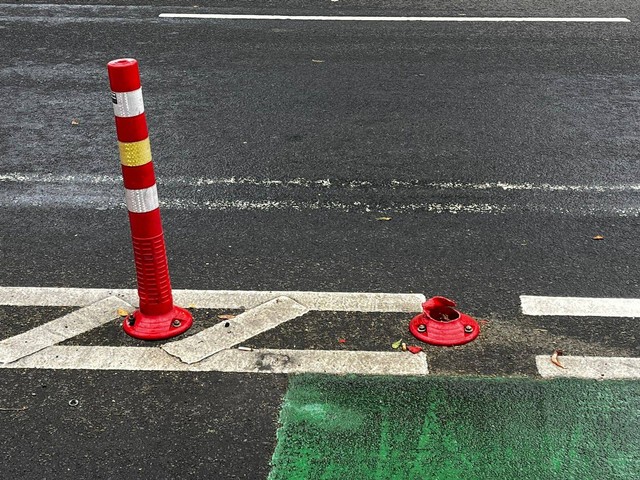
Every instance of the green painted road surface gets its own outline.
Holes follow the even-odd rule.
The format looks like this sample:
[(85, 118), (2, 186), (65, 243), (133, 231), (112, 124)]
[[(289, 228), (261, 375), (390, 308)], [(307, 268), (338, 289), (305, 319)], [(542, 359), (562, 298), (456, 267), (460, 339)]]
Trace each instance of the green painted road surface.
[(303, 375), (292, 377), (281, 414), (277, 446), (272, 459), (273, 468), (268, 480), (363, 479), (413, 480), (418, 479), (517, 479), (521, 480), (566, 479), (640, 479), (640, 382), (624, 381), (547, 380), (491, 378), (424, 378), (338, 377)]

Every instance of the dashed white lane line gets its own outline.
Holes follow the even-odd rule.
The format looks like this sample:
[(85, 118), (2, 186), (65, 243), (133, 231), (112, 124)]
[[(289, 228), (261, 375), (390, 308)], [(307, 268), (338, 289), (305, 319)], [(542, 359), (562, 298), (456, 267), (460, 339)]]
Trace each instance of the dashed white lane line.
[[(607, 298), (568, 297), (528, 296), (524, 295), (520, 297), (523, 314), (537, 316), (579, 316), (602, 317), (640, 317), (640, 299)], [(568, 377), (598, 379), (640, 379), (640, 358), (624, 357), (568, 356), (564, 355), (558, 358), (564, 368), (552, 363), (550, 355), (538, 355), (535, 359), (538, 372), (543, 378)]]
[(296, 350), (266, 349), (243, 351), (235, 349), (222, 351), (200, 362), (192, 364), (185, 363), (156, 347), (57, 346), (53, 346), (12, 363), (0, 365), (0, 368), (79, 369), (98, 370), (188, 371), (210, 371), (252, 373), (312, 373), (382, 375), (425, 375), (429, 373), (425, 355), (421, 353), (417, 355), (381, 352), (350, 351)]
[(451, 17), (407, 16), (322, 16), (274, 15), (228, 14), (161, 13), (160, 18), (218, 19), (227, 20), (284, 20), (307, 21), (362, 21), (369, 22), (373, 21), (382, 22), (552, 22), (567, 23), (571, 22), (586, 23), (629, 23), (630, 19), (614, 17), (467, 17), (463, 16)]
[[(263, 291), (197, 290), (172, 290), (175, 303), (184, 307), (192, 306), (196, 308), (209, 309), (225, 308), (229, 309), (252, 308), (282, 296), (286, 296), (312, 310), (331, 311), (380, 312), (421, 312), (421, 304), (427, 299), (421, 294), (371, 293), (343, 292)], [(115, 296), (133, 305), (138, 305), (138, 295), (136, 289), (96, 289), (45, 287), (0, 287), (0, 305), (25, 306), (87, 306), (110, 296)]]
[(117, 318), (117, 308), (132, 309), (131, 305), (118, 298), (108, 297), (93, 304), (23, 333), (0, 341), (0, 361), (5, 363), (12, 362), (90, 330)]
[(559, 367), (550, 361), (550, 356), (546, 355), (536, 356), (536, 364), (540, 375), (545, 378), (568, 377), (594, 379), (640, 379), (640, 358), (612, 357), (561, 356), (559, 358), (564, 368)]
[(640, 299), (612, 298), (564, 297), (536, 296), (521, 295), (521, 300), (522, 312), (527, 315), (552, 316), (551, 315), (613, 317), (640, 317)]
[(168, 343), (161, 347), (164, 351), (178, 358), (183, 362), (193, 364), (221, 351), (232, 347), (259, 334), (288, 321), (301, 316), (308, 312), (308, 308), (287, 297), (282, 296), (247, 311), (232, 319), (217, 324), (205, 330), (186, 338)]

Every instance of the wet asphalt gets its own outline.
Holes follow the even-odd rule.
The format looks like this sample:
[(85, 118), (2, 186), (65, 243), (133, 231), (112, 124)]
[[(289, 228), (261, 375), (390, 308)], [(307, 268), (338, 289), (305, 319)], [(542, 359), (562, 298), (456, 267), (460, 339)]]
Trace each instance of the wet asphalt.
[[(637, 297), (639, 177), (637, 156), (640, 88), (638, 6), (632, 2), (451, 2), (431, 8), (416, 2), (156, 2), (152, 5), (119, 0), (53, 7), (46, 2), (0, 4), (0, 94), (4, 114), (0, 118), (0, 285), (134, 288), (135, 280), (105, 65), (111, 59), (128, 56), (139, 60), (169, 254), (174, 288), (217, 289), (409, 292), (444, 295), (457, 300), (461, 310), (490, 321), (496, 335), (465, 349), (432, 352), (434, 373), (532, 374), (531, 367), (517, 356), (570, 347), (584, 354), (637, 356), (638, 342), (630, 320), (588, 318), (523, 318), (518, 295)], [(277, 417), (287, 378), (265, 375), (20, 371), (1, 371), (0, 379), (2, 410), (4, 460), (0, 464), (5, 478), (266, 478), (275, 441)], [(158, 13), (167, 12), (359, 15), (600, 16), (630, 18), (631, 24), (540, 24), (281, 22), (158, 19)], [(331, 347), (335, 337), (349, 336), (346, 348), (381, 348), (395, 340), (404, 318), (354, 318), (328, 314), (312, 317), (306, 331), (290, 326), (256, 340), (256, 346)], [(4, 330), (18, 333), (28, 326), (67, 311), (2, 310)]]

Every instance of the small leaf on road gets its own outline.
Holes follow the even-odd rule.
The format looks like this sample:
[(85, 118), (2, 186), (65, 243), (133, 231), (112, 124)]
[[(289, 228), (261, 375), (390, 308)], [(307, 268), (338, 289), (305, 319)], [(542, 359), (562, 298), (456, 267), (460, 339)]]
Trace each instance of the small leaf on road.
[(117, 311), (117, 315), (121, 317), (125, 317), (129, 315), (131, 313), (126, 310), (127, 309), (122, 308), (118, 308)]
[(223, 320), (228, 320), (232, 319), (236, 317), (236, 315), (230, 314), (223, 314), (221, 315), (217, 315), (218, 319)]
[(562, 355), (564, 353), (560, 350), (555, 350), (552, 355), (551, 357), (551, 361), (552, 363), (560, 368), (567, 368), (558, 360), (558, 356)]
[(402, 343), (402, 339), (399, 339), (399, 340), (391, 344), (393, 349), (399, 349)]
[(379, 217), (377, 218), (376, 219), (376, 220), (381, 221), (388, 221), (392, 220), (392, 217)]

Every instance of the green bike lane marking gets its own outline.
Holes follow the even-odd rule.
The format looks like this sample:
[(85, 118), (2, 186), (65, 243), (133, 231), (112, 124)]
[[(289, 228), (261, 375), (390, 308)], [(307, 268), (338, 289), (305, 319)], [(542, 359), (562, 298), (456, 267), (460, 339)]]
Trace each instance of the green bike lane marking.
[(352, 377), (301, 375), (292, 377), (280, 417), (280, 427), (269, 480), (390, 479), (484, 479), (511, 478), (539, 480), (563, 478), (598, 479), (640, 479), (640, 382), (563, 379), (546, 380), (515, 378), (428, 378)]

